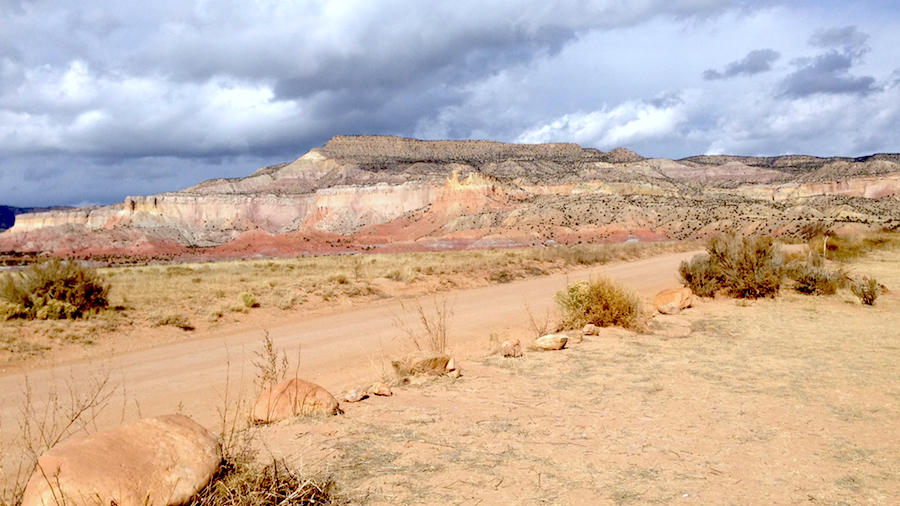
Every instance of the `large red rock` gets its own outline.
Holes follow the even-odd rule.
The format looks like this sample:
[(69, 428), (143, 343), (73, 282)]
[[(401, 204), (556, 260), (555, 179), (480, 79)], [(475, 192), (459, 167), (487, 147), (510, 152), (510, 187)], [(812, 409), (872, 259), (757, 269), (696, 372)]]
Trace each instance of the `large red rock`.
[(654, 300), (655, 307), (660, 313), (670, 315), (680, 313), (681, 310), (691, 307), (693, 300), (693, 294), (690, 288), (684, 287), (685, 288), (663, 290), (657, 294)]
[(148, 419), (107, 431), (69, 439), (48, 450), (38, 459), (38, 468), (27, 483), (21, 506), (162, 506), (183, 504), (207, 485), (222, 463), (222, 453), (218, 439), (191, 419), (182, 415), (167, 415)]
[(331, 416), (342, 413), (338, 402), (327, 390), (316, 384), (300, 379), (292, 379), (280, 383), (264, 391), (260, 396), (255, 404), (250, 417), (254, 423), (261, 424), (270, 423), (298, 416), (317, 415)]

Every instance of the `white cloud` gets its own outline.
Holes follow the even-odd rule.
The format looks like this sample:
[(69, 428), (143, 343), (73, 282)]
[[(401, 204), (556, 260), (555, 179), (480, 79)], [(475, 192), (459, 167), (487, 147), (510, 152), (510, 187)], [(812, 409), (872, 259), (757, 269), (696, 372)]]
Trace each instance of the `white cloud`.
[(567, 114), (547, 124), (534, 127), (524, 132), (517, 138), (517, 142), (530, 143), (561, 142), (574, 142), (604, 150), (641, 144), (678, 135), (679, 130), (689, 118), (690, 110), (700, 97), (699, 91), (692, 91), (687, 93), (664, 95), (652, 101), (628, 101), (613, 107), (605, 107), (600, 110), (587, 113)]

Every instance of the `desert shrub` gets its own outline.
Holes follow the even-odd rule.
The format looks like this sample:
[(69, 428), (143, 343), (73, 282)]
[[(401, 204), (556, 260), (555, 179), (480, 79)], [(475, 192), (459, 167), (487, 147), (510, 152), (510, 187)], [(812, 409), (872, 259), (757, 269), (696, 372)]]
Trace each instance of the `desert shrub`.
[(805, 264), (790, 277), (795, 281), (794, 287), (798, 292), (810, 295), (833, 295), (841, 285), (842, 279), (844, 276), (843, 272), (836, 270), (832, 270), (822, 267), (818, 267)]
[(259, 307), (259, 304), (254, 294), (247, 292), (243, 292), (240, 296), (241, 300), (246, 308), (252, 308)]
[(86, 268), (77, 262), (58, 259), (51, 259), (30, 266), (18, 274), (4, 274), (0, 280), (0, 297), (7, 302), (0, 310), (4, 319), (16, 317), (34, 319), (55, 319), (78, 318), (100, 309), (108, 308), (108, 299), (109, 285), (94, 269)]
[(171, 314), (167, 314), (157, 317), (153, 322), (153, 326), (162, 326), (169, 325), (188, 331), (196, 329), (191, 323), (188, 317), (180, 313), (173, 313)]
[(711, 267), (720, 277), (723, 287), (733, 296), (739, 298), (757, 298), (775, 296), (780, 288), (784, 272), (783, 259), (779, 248), (771, 236), (755, 235), (745, 236), (717, 235), (710, 238), (707, 245)]
[(642, 304), (638, 295), (611, 278), (597, 277), (587, 281), (577, 281), (556, 293), (555, 300), (561, 311), (561, 325), (565, 328), (580, 328), (589, 323), (599, 326), (618, 326), (634, 330), (642, 330), (645, 322)]
[(717, 291), (722, 287), (722, 281), (721, 276), (711, 263), (709, 254), (702, 254), (694, 256), (690, 261), (682, 261), (679, 267), (679, 273), (682, 283), (691, 289), (694, 294), (703, 297), (713, 297)]
[(850, 285), (850, 288), (853, 294), (857, 296), (863, 304), (869, 305), (873, 305), (878, 296), (878, 294), (880, 287), (876, 280), (876, 279), (865, 276), (861, 276), (853, 280)]

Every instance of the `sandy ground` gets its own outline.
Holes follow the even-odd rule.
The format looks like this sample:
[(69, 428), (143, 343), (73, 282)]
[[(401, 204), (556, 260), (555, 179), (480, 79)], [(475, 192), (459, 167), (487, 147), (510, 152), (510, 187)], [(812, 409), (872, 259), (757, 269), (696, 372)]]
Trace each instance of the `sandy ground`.
[[(398, 300), (387, 303), (293, 321), (257, 322), (257, 328), (248, 331), (246, 321), (236, 330), (223, 329), (219, 335), (185, 342), (171, 343), (103, 358), (25, 371), (10, 369), (0, 373), (0, 426), (8, 434), (20, 415), (24, 380), (28, 378), (36, 403), (46, 398), (49, 387), (67, 390), (67, 385), (89, 384), (93, 379), (109, 374), (122, 392), (121, 399), (112, 400), (96, 428), (103, 428), (137, 416), (151, 416), (180, 411), (212, 429), (220, 421), (219, 410), (227, 393), (233, 395), (237, 385), (253, 386), (255, 352), (260, 348), (264, 330), (292, 359), (300, 354), (299, 375), (337, 393), (357, 383), (368, 381), (375, 375), (371, 360), (394, 356), (409, 350), (409, 344), (395, 324), (396, 318), (406, 315)], [(553, 295), (570, 281), (597, 273), (606, 273), (649, 295), (661, 289), (676, 286), (677, 264), (696, 253), (681, 253), (642, 260), (474, 289), (442, 293), (453, 313), (450, 323), (453, 354), (462, 358), (485, 354), (491, 331), (522, 332), (528, 325), (527, 310), (541, 318), (553, 304)], [(425, 297), (423, 304), (427, 307), (432, 301)]]

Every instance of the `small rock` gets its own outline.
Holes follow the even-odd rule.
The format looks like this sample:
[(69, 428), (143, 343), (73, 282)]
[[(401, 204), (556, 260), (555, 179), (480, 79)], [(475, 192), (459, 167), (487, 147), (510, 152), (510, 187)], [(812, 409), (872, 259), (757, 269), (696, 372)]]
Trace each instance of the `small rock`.
[(548, 351), (556, 350), (560, 350), (564, 348), (568, 340), (567, 336), (560, 334), (549, 334), (538, 338), (534, 341), (534, 345), (536, 348)]
[(353, 403), (361, 401), (368, 397), (368, 393), (359, 386), (358, 386), (349, 392), (344, 396), (344, 400), (350, 403)]
[(515, 358), (522, 356), (522, 350), (520, 342), (518, 339), (513, 340), (509, 340), (505, 341), (500, 345), (499, 350), (499, 354), (504, 357), (508, 357)]
[(383, 396), (392, 396), (392, 392), (389, 386), (382, 382), (375, 382), (370, 389), (370, 393), (374, 395)]
[(447, 365), (450, 360), (448, 355), (438, 352), (422, 350), (414, 353), (401, 360), (391, 362), (398, 375), (403, 376), (411, 374), (432, 374), (437, 375), (444, 374), (447, 370)]
[(336, 415), (342, 413), (337, 400), (323, 388), (316, 384), (299, 379), (291, 379), (273, 386), (262, 393), (255, 404), (250, 417), (254, 423), (261, 424), (270, 423), (298, 416), (304, 416), (317, 414), (327, 416)]
[(599, 335), (599, 327), (593, 324), (586, 324), (582, 330), (582, 334), (588, 336), (595, 336)]
[(182, 415), (167, 415), (143, 420), (111, 430), (68, 439), (48, 450), (38, 460), (38, 468), (28, 482), (22, 500), (22, 506), (90, 506), (115, 504), (119, 506), (176, 505), (185, 503), (207, 485), (220, 466), (222, 459), (222, 451), (217, 438), (191, 419)]
[(691, 307), (693, 300), (693, 294), (690, 288), (684, 287), (684, 288), (664, 290), (658, 293), (653, 301), (656, 308), (660, 313), (669, 315), (678, 314), (683, 309)]

